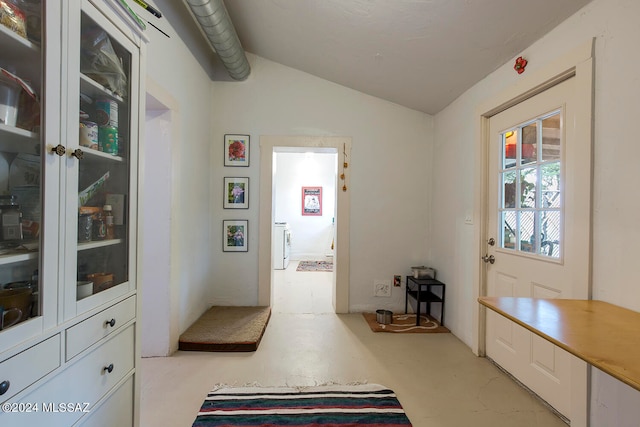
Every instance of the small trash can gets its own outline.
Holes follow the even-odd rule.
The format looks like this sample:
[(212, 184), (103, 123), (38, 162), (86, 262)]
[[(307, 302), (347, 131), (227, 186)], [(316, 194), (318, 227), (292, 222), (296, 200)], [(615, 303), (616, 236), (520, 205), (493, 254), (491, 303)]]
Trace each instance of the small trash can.
[(387, 310), (380, 309), (376, 311), (376, 319), (378, 323), (385, 325), (391, 324), (393, 319), (393, 312)]

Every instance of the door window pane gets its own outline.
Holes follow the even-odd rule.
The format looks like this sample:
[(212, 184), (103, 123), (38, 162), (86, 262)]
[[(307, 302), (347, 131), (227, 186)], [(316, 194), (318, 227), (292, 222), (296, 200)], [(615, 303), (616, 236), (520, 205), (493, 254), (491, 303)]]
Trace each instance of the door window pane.
[(559, 208), (561, 200), (560, 195), (560, 162), (554, 162), (552, 163), (544, 164), (541, 168), (541, 208)]
[(503, 232), (501, 236), (502, 240), (501, 247), (504, 248), (514, 249), (515, 247), (517, 232), (517, 216), (515, 211), (506, 211), (502, 213), (501, 223)]
[(503, 208), (516, 208), (516, 173), (512, 171), (513, 172), (505, 172), (502, 174), (503, 178)]
[(543, 255), (555, 258), (559, 258), (560, 250), (560, 211), (550, 211), (544, 210), (540, 212), (540, 231), (541, 237), (540, 250), (540, 254)]
[(521, 154), (522, 162), (521, 160), (522, 165), (531, 163), (536, 162), (537, 158), (538, 134), (537, 127), (537, 123), (534, 122), (522, 128), (522, 133)]
[(520, 181), (521, 183), (520, 188), (521, 192), (520, 197), (521, 208), (536, 208), (536, 197), (537, 175), (537, 168), (527, 168), (521, 170)]
[(547, 161), (560, 160), (561, 148), (561, 125), (560, 114), (557, 113), (542, 120), (542, 160)]
[(535, 211), (524, 211), (520, 213), (520, 237), (519, 242), (520, 246), (520, 250), (524, 252), (529, 252), (536, 253), (536, 240), (535, 231), (536, 227), (535, 216)]
[(560, 111), (554, 111), (501, 134), (500, 184), (501, 196), (499, 210), (501, 247), (505, 249), (558, 259), (561, 257), (562, 194), (561, 189), (562, 166), (561, 159), (562, 120)]
[(517, 148), (518, 130), (507, 131), (503, 136), (503, 148), (502, 152), (503, 154), (503, 160), (502, 164), (504, 169), (515, 167), (516, 163), (517, 153)]

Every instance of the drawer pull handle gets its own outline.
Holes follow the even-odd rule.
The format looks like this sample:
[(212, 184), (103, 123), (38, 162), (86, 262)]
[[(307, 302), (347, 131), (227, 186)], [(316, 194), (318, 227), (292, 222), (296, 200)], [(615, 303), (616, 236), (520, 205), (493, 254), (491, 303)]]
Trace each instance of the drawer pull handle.
[(0, 383), (0, 395), (4, 395), (9, 389), (10, 385), (10, 381), (6, 380)]
[(110, 325), (108, 326), (114, 327), (116, 323), (116, 321), (113, 317), (112, 319), (105, 322), (105, 325)]
[(110, 366), (106, 366), (103, 368), (103, 372), (105, 371), (109, 373), (113, 372), (114, 366), (113, 364), (108, 365)]

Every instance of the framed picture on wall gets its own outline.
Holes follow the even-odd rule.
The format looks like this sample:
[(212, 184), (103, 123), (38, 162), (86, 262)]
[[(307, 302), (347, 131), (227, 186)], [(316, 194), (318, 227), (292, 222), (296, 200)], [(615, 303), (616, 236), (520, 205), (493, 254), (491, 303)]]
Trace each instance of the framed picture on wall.
[(302, 187), (302, 216), (322, 216), (322, 187)]
[(248, 220), (223, 220), (223, 252), (248, 252)]
[(250, 152), (250, 135), (226, 134), (224, 138), (225, 153), (224, 166), (240, 166), (247, 167), (249, 166)]
[(224, 209), (248, 209), (249, 205), (249, 177), (224, 177)]

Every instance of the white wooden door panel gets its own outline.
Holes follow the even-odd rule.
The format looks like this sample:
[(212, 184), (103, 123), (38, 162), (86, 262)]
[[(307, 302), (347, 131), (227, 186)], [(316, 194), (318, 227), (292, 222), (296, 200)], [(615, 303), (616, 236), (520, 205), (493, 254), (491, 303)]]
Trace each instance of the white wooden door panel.
[[(584, 260), (588, 260), (588, 247), (584, 248), (584, 234), (590, 233), (579, 220), (577, 206), (582, 206), (581, 198), (590, 196), (590, 183), (577, 182), (578, 178), (590, 164), (581, 164), (581, 159), (589, 158), (580, 151), (590, 149), (587, 142), (576, 141), (573, 127), (575, 79), (571, 78), (529, 99), (490, 118), (488, 201), (488, 237), (495, 239), (495, 246), (487, 246), (487, 254), (494, 257), (495, 263), (487, 265), (487, 296), (558, 298), (571, 298), (576, 291), (575, 277), (583, 277)], [(571, 355), (494, 312), (488, 312), (486, 322), (487, 329), (486, 346), (487, 356), (491, 358), (567, 417), (571, 407)], [(583, 285), (586, 289), (589, 285), (586, 280)]]

